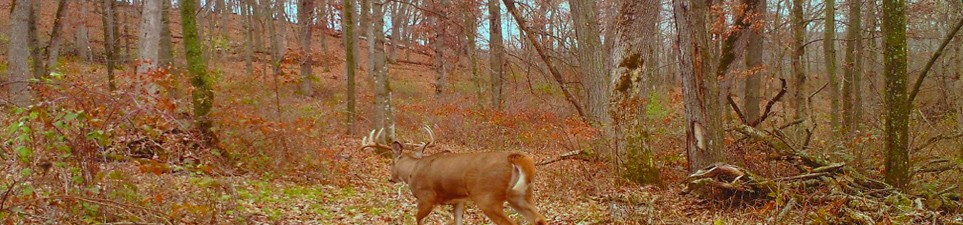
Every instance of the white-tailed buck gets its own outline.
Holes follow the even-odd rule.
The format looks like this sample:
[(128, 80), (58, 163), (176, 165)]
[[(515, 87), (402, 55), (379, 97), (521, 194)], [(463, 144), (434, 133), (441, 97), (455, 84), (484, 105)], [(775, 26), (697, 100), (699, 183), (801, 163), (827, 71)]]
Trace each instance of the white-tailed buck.
[[(512, 208), (522, 215), (532, 224), (542, 225), (547, 223), (545, 217), (538, 212), (538, 208), (534, 204), (532, 194), (532, 184), (535, 177), (535, 163), (531, 157), (523, 153), (503, 152), (453, 153), (436, 154), (424, 157), (423, 152), (434, 140), (433, 134), (429, 127), (425, 127), (432, 141), (417, 144), (393, 142), (390, 146), (376, 142), (381, 132), (372, 131), (362, 142), (362, 149), (373, 148), (390, 149), (395, 153), (390, 182), (406, 182), (418, 201), (418, 210), (416, 217), (418, 224), (422, 224), (424, 218), (430, 214), (435, 205), (442, 204), (452, 205), (456, 224), (461, 225), (465, 202), (471, 200), (497, 225), (512, 225), (517, 224), (503, 212), (503, 205), (507, 201)], [(406, 147), (418, 149), (414, 152), (403, 152)]]

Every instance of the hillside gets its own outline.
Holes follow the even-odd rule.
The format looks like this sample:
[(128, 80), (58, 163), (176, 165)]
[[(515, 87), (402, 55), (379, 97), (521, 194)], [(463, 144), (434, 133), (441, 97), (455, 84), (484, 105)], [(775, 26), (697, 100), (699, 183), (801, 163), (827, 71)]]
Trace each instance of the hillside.
[[(339, 30), (322, 29), (313, 36), (313, 96), (298, 93), (300, 49), (296, 24), (285, 23), (284, 35), (286, 49), (282, 75), (271, 74), (267, 49), (255, 50), (255, 74), (245, 72), (243, 23), (239, 15), (230, 14), (227, 38), (206, 40), (210, 58), (207, 68), (213, 76), (215, 99), (211, 116), (218, 145), (205, 147), (191, 125), (191, 87), (186, 72), (179, 16), (173, 11), (171, 26), (176, 59), (173, 68), (145, 76), (136, 75), (136, 61), (123, 61), (117, 71), (118, 90), (111, 92), (107, 86), (101, 18), (92, 3), (85, 17), (76, 5), (68, 12), (63, 56), (53, 78), (36, 82), (43, 103), (29, 109), (5, 109), (2, 153), (0, 175), (0, 222), (7, 224), (108, 224), (139, 223), (184, 224), (415, 224), (416, 201), (405, 184), (388, 182), (392, 161), (391, 155), (360, 149), (362, 139), (373, 128), (374, 81), (367, 71), (369, 57), (365, 40), (360, 43), (357, 122), (351, 133), (347, 128), (344, 40)], [(535, 201), (550, 224), (829, 224), (859, 223), (854, 218), (862, 219), (841, 200), (831, 199), (837, 189), (809, 187), (782, 190), (772, 196), (741, 200), (703, 198), (683, 193), (687, 183), (686, 120), (681, 87), (656, 87), (645, 106), (648, 146), (653, 149), (663, 185), (640, 185), (620, 177), (610, 161), (570, 159), (538, 166), (534, 183)], [(426, 154), (502, 151), (531, 153), (536, 162), (547, 162), (574, 151), (584, 150), (610, 158), (607, 145), (598, 141), (601, 132), (585, 122), (571, 106), (548, 75), (519, 58), (507, 68), (506, 105), (503, 111), (492, 110), (479, 94), (467, 60), (458, 61), (448, 79), (450, 91), (437, 96), (434, 90), (435, 69), (426, 46), (409, 46), (397, 53), (402, 60), (388, 65), (396, 127), (401, 140), (419, 142), (428, 138), (420, 127), (427, 125), (434, 131), (436, 143)], [(792, 164), (767, 162), (770, 155), (759, 153), (765, 145), (727, 136), (728, 152), (742, 157), (729, 160), (768, 177), (791, 177)], [(913, 224), (931, 218), (934, 224), (960, 220), (959, 211), (942, 213), (924, 210), (922, 203), (897, 198), (889, 209), (906, 213), (891, 216), (883, 209), (872, 215), (881, 224)], [(74, 34), (81, 23), (89, 28), (94, 61), (85, 61), (73, 51)], [(39, 16), (40, 43), (46, 43), (53, 23), (56, 1), (43, 0)], [(121, 42), (136, 46), (139, 14), (134, 6), (120, 6), (129, 13), (122, 20), (128, 31)], [(429, 224), (450, 224), (452, 216), (448, 206), (438, 207), (428, 219)], [(470, 205), (466, 211), (466, 224), (487, 224), (491, 222), (478, 208)], [(855, 141), (869, 149), (879, 148), (880, 130), (872, 130)], [(0, 0), (0, 30), (10, 25), (11, 0)], [(122, 58), (135, 59), (136, 49), (122, 51)], [(506, 207), (513, 220), (522, 221), (524, 217)], [(871, 164), (866, 169), (871, 178), (880, 178)], [(805, 152), (838, 160), (829, 152)], [(0, 47), (7, 49), (9, 38), (0, 35)], [(825, 128), (815, 132), (818, 137), (832, 136)], [(162, 89), (157, 94), (145, 90), (152, 84)], [(488, 84), (487, 72), (480, 73), (481, 83)], [(953, 126), (947, 121), (939, 122), (941, 129)], [(920, 148), (920, 152), (933, 155), (943, 154)], [(940, 180), (936, 175), (922, 178), (927, 181)], [(819, 101), (816, 107), (827, 108), (826, 101)], [(477, 63), (488, 65), (486, 56)]]

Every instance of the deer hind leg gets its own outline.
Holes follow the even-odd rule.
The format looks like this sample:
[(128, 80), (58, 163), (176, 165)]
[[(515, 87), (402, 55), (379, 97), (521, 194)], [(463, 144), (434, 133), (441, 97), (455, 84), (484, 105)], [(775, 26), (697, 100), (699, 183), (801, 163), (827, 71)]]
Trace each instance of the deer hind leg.
[(416, 220), (418, 225), (422, 225), (423, 223), (423, 219), (429, 215), (432, 211), (434, 206), (434, 203), (430, 201), (419, 201), (418, 206), (418, 211), (416, 215)]
[(453, 204), (453, 212), (455, 220), (455, 224), (458, 225), (463, 225), (463, 219), (464, 207), (465, 203), (464, 201), (460, 201)]
[(535, 206), (530, 189), (523, 194), (522, 193), (514, 194), (510, 194), (508, 200), (510, 206), (526, 218), (531, 224), (538, 225), (546, 225), (547, 223), (545, 217), (539, 213), (538, 208)]
[(475, 203), (484, 213), (494, 223), (498, 225), (518, 225), (514, 221), (509, 218), (504, 212), (503, 207), (504, 199), (495, 197), (485, 196), (487, 197), (483, 197), (471, 198)]

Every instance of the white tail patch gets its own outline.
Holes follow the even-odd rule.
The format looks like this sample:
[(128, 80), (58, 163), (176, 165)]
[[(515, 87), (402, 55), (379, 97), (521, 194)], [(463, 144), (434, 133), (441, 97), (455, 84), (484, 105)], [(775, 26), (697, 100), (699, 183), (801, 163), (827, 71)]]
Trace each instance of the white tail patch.
[(517, 165), (512, 164), (514, 170), (518, 175), (516, 183), (511, 186), (511, 190), (517, 192), (524, 192), (527, 188), (528, 185), (526, 181), (526, 175), (522, 169)]

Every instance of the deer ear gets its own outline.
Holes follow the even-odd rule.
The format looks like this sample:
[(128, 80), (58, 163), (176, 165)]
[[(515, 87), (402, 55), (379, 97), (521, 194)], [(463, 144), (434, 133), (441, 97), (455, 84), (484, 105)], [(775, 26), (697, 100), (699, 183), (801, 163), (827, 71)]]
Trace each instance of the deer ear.
[(391, 143), (391, 147), (395, 156), (396, 157), (400, 156), (403, 150), (403, 144), (397, 141), (395, 141)]

